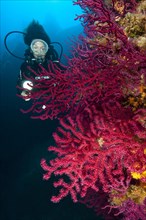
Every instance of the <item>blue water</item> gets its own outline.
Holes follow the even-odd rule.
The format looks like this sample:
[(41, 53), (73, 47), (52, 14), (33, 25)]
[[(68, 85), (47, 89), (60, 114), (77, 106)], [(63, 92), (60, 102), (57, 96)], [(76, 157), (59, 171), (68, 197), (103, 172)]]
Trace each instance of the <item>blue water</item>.
[[(93, 220), (98, 219), (92, 210), (88, 209), (83, 205), (79, 204), (74, 204), (69, 197), (58, 204), (54, 204), (49, 201), (50, 197), (55, 191), (52, 185), (52, 180), (49, 182), (43, 182), (42, 177), (43, 172), (40, 166), (40, 161), (42, 157), (48, 157), (48, 160), (53, 156), (47, 153), (47, 147), (53, 143), (52, 134), (58, 125), (58, 120), (51, 121), (49, 120), (43, 121), (30, 119), (30, 115), (25, 115), (20, 112), (20, 108), (25, 108), (25, 104), (16, 96), (16, 84), (19, 71), (22, 60), (17, 59), (9, 54), (4, 47), (4, 38), (7, 33), (11, 31), (24, 31), (28, 24), (34, 19), (44, 26), (45, 29), (52, 41), (57, 41), (61, 43), (64, 49), (64, 53), (71, 56), (70, 51), (72, 37), (76, 37), (84, 31), (79, 21), (75, 21), (76, 16), (82, 13), (81, 9), (73, 4), (71, 0), (63, 1), (61, 0), (55, 1), (32, 1), (28, 0), (22, 1), (12, 1), (2, 0), (0, 3), (0, 23), (1, 27), (0, 40), (0, 104), (1, 106), (0, 111), (1, 119), (0, 124), (1, 128), (0, 155), (1, 179), (0, 183), (1, 193), (0, 220), (87, 220)], [(22, 35), (18, 34), (8, 36), (7, 42), (9, 49), (16, 55), (23, 56), (26, 45), (24, 44)], [(57, 49), (59, 53), (59, 48), (55, 48)]]
[[(79, 21), (75, 21), (76, 15), (81, 14), (81, 9), (77, 6), (73, 6), (73, 2), (71, 0), (61, 1), (63, 0), (54, 1), (56, 0), (44, 1), (46, 0), (38, 1), (31, 1), (27, 0), (23, 1), (12, 1), (2, 0), (0, 9), (1, 17), (1, 33), (0, 37), (1, 49), (1, 57), (4, 51), (3, 39), (7, 33), (14, 30), (19, 31), (24, 31), (28, 24), (34, 19), (38, 21), (42, 24), (52, 41), (58, 41), (63, 44), (65, 54), (69, 46), (69, 38), (76, 36), (82, 32), (82, 27)], [(15, 50), (19, 43), (19, 46), (24, 47), (22, 35), (18, 34), (12, 34), (8, 39), (8, 45), (11, 50)], [(19, 56), (22, 52), (23, 55), (23, 51), (19, 51)]]

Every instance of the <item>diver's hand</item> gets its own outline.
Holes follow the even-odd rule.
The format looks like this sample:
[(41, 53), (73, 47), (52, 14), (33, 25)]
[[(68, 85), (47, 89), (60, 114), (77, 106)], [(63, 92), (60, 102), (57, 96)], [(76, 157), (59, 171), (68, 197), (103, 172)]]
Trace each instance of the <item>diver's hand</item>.
[(30, 95), (30, 92), (25, 90), (24, 89), (21, 93), (21, 94), (23, 97), (25, 101), (29, 101), (31, 99), (27, 97), (29, 96), (27, 95)]

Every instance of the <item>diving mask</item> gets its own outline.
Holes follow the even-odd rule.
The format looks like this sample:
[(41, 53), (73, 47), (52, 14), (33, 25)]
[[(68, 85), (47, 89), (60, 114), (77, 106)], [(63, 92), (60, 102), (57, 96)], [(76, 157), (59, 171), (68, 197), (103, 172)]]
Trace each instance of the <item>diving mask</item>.
[(39, 58), (44, 58), (47, 52), (49, 47), (48, 48), (48, 44), (44, 41), (40, 39), (34, 39), (31, 44), (30, 46), (33, 53), (34, 57), (38, 59)]

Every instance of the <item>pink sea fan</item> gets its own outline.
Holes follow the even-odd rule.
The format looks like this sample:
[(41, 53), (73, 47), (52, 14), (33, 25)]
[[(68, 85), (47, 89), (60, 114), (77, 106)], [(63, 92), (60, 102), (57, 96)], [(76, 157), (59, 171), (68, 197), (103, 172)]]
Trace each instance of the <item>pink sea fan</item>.
[(115, 215), (118, 215), (122, 213), (124, 216), (123, 220), (145, 220), (146, 218), (146, 198), (144, 202), (145, 203), (138, 205), (140, 204), (137, 204), (133, 201), (129, 199), (127, 200), (119, 207), (119, 212)]
[[(32, 78), (31, 79), (31, 80), (34, 84), (32, 92), (30, 93), (28, 98), (31, 98), (32, 102), (30, 108), (26, 110), (22, 109), (20, 110), (24, 113), (32, 112), (31, 113), (31, 117), (34, 118), (39, 118), (43, 120), (47, 119), (48, 118), (52, 119), (55, 118), (63, 113), (67, 112), (69, 107), (68, 102), (69, 104), (70, 98), (66, 94), (66, 90), (70, 90), (71, 78), (67, 77), (64, 71), (66, 67), (60, 64), (59, 68), (56, 64), (52, 63), (49, 63), (51, 64), (48, 64), (48, 70), (42, 67), (40, 73), (36, 73), (33, 69), (29, 69), (37, 76), (39, 76), (39, 80)], [(45, 75), (45, 80), (44, 78)]]
[[(84, 112), (77, 115), (75, 121), (70, 117), (60, 120), (61, 127), (58, 128), (58, 132), (53, 135), (57, 145), (56, 147), (52, 146), (47, 149), (57, 154), (57, 158), (50, 161), (50, 165), (47, 165), (45, 158), (41, 161), (41, 165), (46, 172), (44, 175), (44, 179), (49, 179), (52, 174), (63, 177), (64, 173), (68, 178), (66, 182), (62, 177), (58, 182), (54, 183), (55, 187), (60, 187), (61, 189), (58, 196), (53, 196), (51, 201), (57, 202), (70, 193), (72, 198), (75, 203), (78, 199), (78, 196), (84, 197), (86, 194), (89, 188), (93, 189), (97, 192), (99, 190), (96, 182), (101, 182), (104, 192), (110, 192), (112, 187), (119, 189), (125, 180), (131, 178), (129, 168), (133, 160), (132, 149), (138, 149), (141, 147), (141, 143), (137, 142), (134, 138), (135, 133), (139, 128), (139, 126), (133, 123), (128, 110), (125, 113), (121, 114), (122, 118), (111, 117), (110, 113), (112, 109), (111, 107), (109, 113), (107, 108), (105, 109), (103, 104), (103, 108), (100, 110), (94, 106), (90, 106), (90, 108), (85, 108)], [(123, 117), (123, 114), (129, 115), (129, 120), (127, 117)], [(144, 129), (140, 131), (145, 133)]]
[[(82, 18), (82, 22), (85, 28), (85, 36), (79, 37), (78, 41), (73, 45), (72, 58), (68, 58), (68, 65), (64, 68), (54, 65), (53, 63), (48, 66), (48, 70), (42, 69), (41, 76), (48, 76), (50, 80), (45, 80), (42, 78), (39, 83), (34, 81), (35, 89), (30, 96), (32, 100), (32, 104), (29, 110), (22, 110), (24, 113), (31, 112), (32, 118), (39, 118), (43, 120), (50, 118), (50, 119), (59, 118), (69, 113), (71, 115), (79, 113), (84, 110), (85, 107), (105, 102), (108, 100), (114, 100), (114, 101), (125, 98), (132, 92), (136, 90), (135, 94), (139, 93), (140, 82), (140, 78), (143, 73), (145, 76), (145, 68), (146, 58), (145, 53), (138, 50), (133, 46), (132, 42), (128, 39), (123, 30), (115, 20), (113, 9), (108, 8), (104, 1), (98, 0), (94, 1), (92, 0), (88, 1), (83, 0), (74, 2), (80, 6), (85, 10), (83, 15), (77, 18)], [(106, 38), (107, 42), (105, 45), (100, 44), (97, 37)], [(135, 1), (131, 1), (134, 8)], [(118, 50), (114, 45), (118, 45)]]

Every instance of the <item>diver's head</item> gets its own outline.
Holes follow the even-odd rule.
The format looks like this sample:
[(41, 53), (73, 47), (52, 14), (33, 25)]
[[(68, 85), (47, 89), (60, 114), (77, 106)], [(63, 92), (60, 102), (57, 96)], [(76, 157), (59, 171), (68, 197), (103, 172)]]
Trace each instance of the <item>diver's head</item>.
[(45, 59), (46, 54), (48, 51), (48, 47), (49, 49), (48, 45), (44, 40), (40, 39), (34, 39), (31, 43), (30, 47), (34, 57), (36, 58), (36, 61), (41, 62), (43, 62)]

